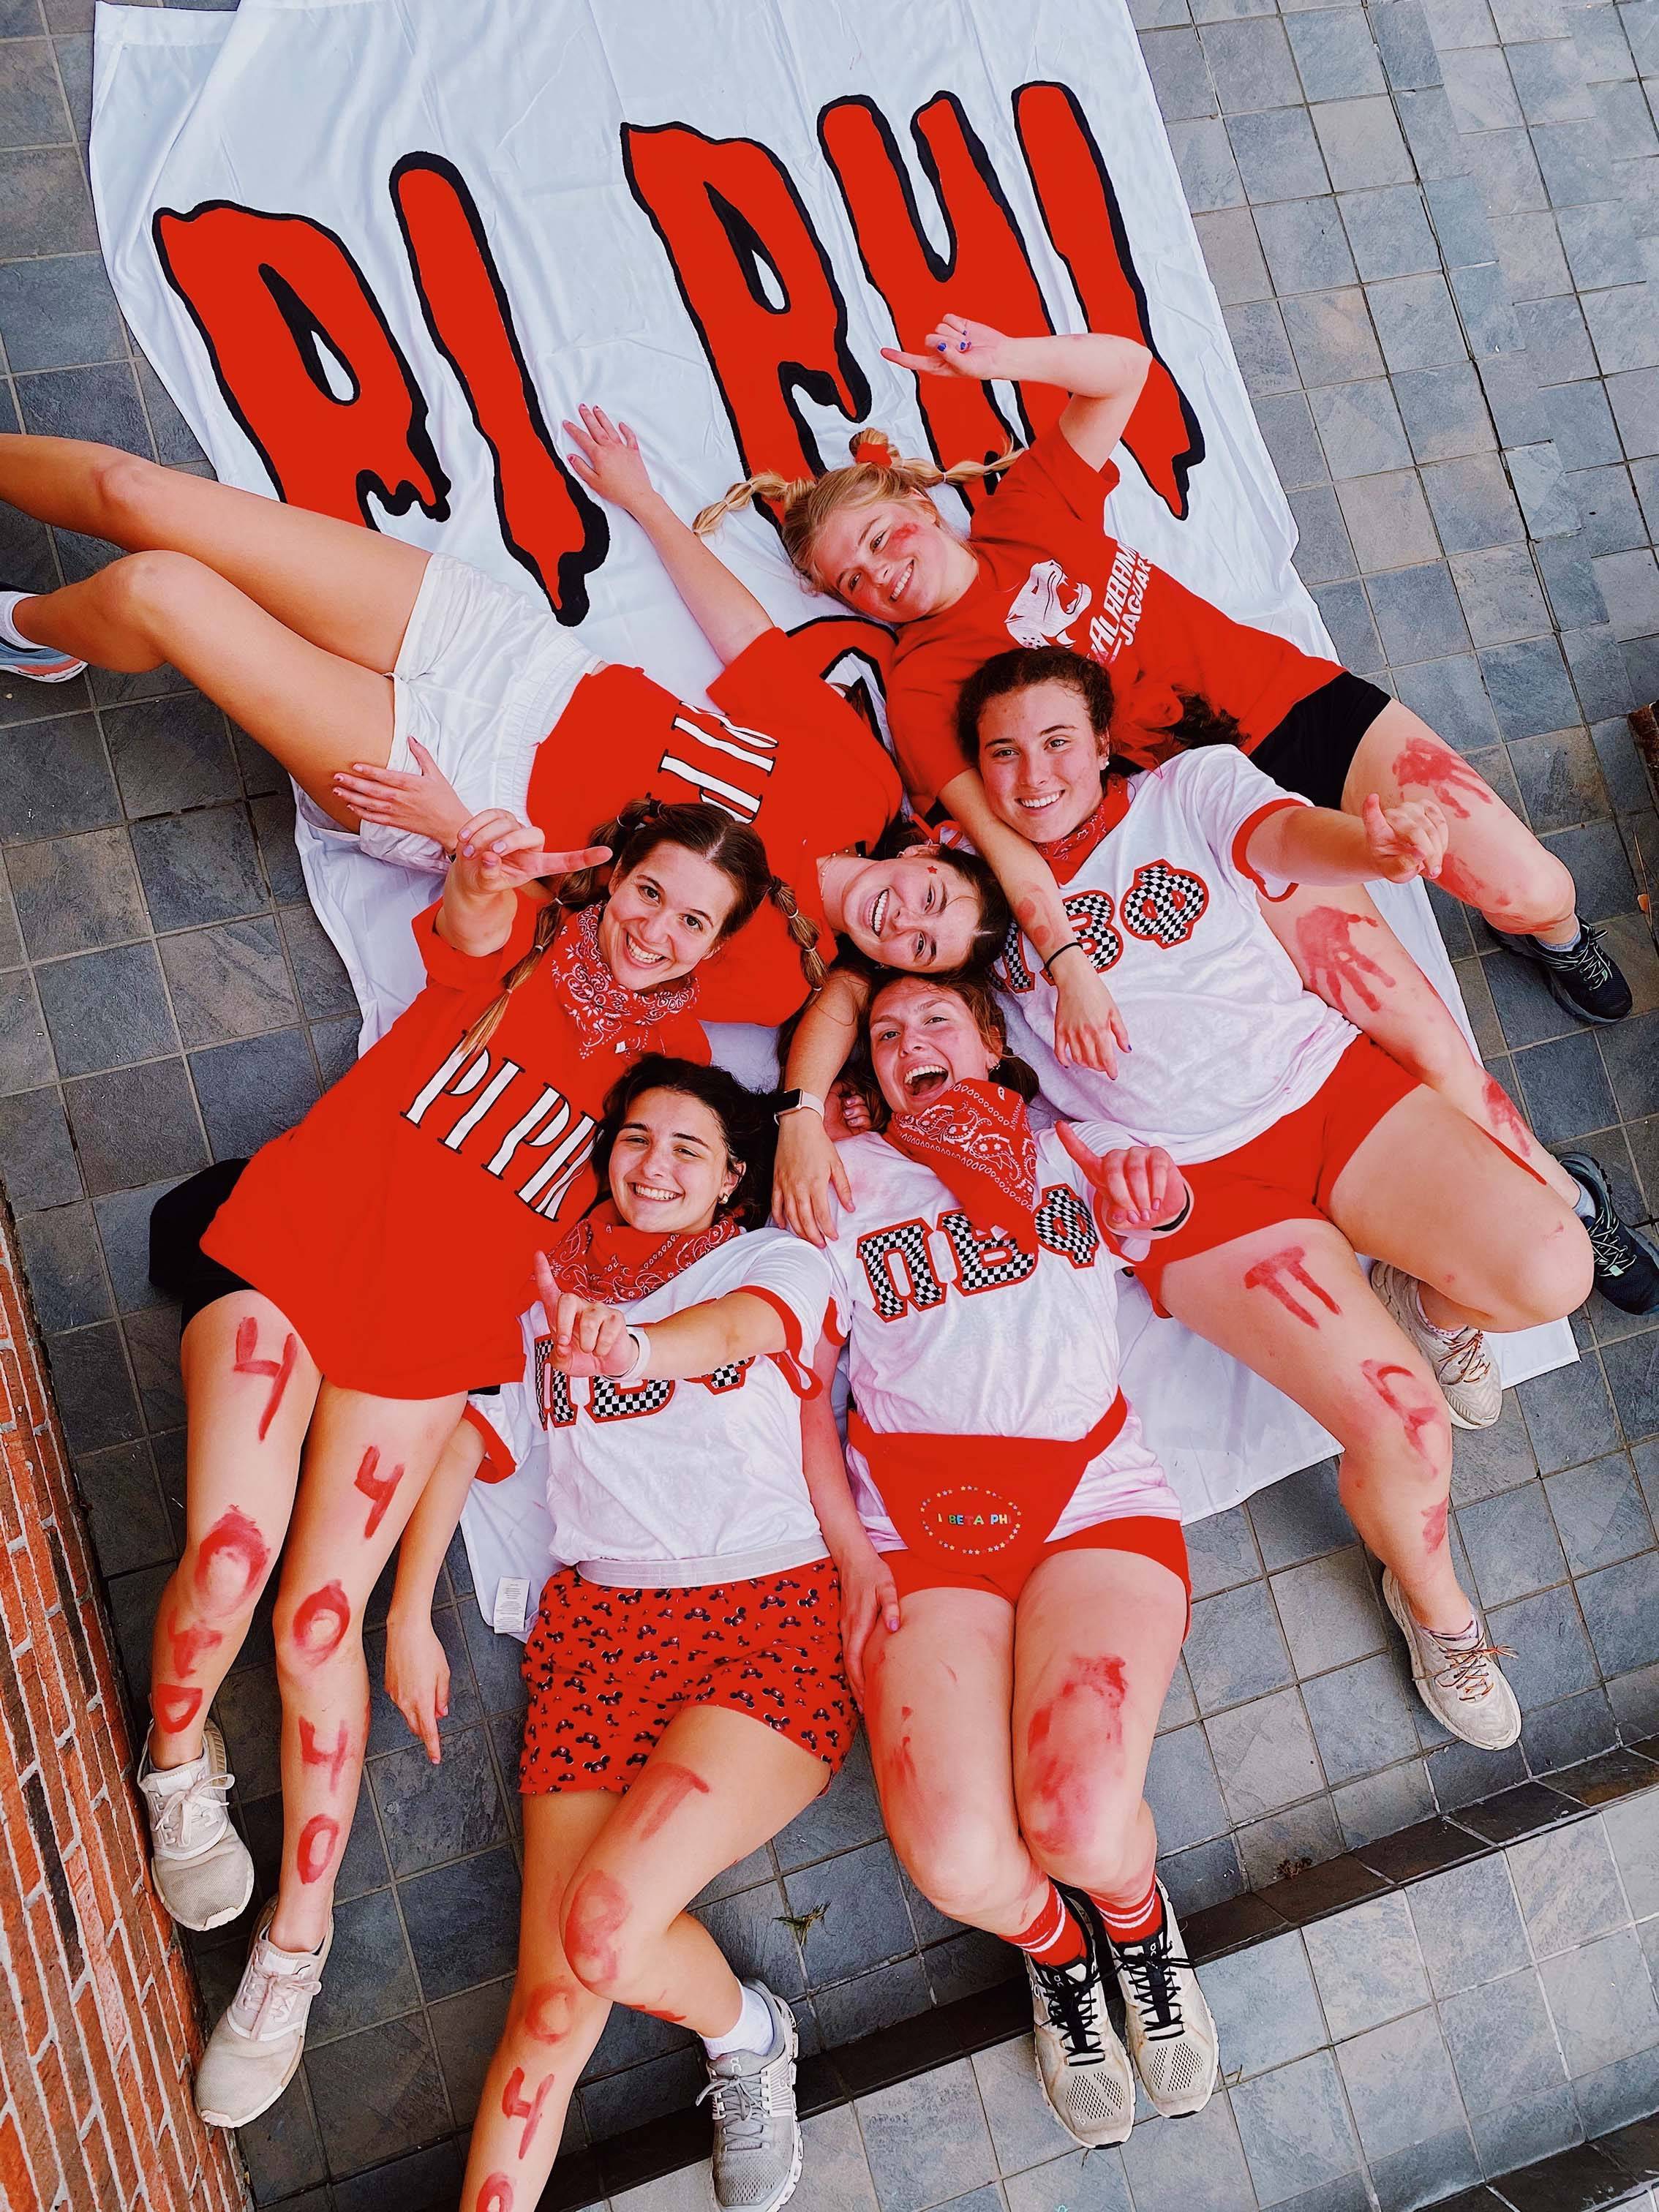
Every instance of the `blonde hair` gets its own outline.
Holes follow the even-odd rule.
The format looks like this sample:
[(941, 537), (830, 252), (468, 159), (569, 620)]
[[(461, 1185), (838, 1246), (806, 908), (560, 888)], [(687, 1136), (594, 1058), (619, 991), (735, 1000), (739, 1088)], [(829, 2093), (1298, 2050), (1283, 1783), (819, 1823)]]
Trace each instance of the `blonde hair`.
[(888, 433), (866, 428), (849, 439), (850, 463), (812, 477), (789, 479), (774, 471), (762, 471), (731, 486), (725, 495), (696, 514), (692, 527), (700, 537), (712, 536), (727, 515), (739, 512), (757, 496), (777, 504), (783, 548), (798, 574), (816, 583), (811, 551), (822, 531), (835, 514), (851, 506), (921, 495), (942, 483), (954, 484), (994, 476), (1018, 457), (1017, 447), (988, 462), (963, 461), (944, 469), (933, 460), (902, 456)]

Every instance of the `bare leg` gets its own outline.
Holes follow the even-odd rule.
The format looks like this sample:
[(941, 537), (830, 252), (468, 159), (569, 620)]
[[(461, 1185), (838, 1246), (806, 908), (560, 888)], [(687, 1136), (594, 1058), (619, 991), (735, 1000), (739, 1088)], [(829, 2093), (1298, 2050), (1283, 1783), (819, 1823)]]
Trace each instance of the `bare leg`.
[(1451, 835), (1440, 882), (1452, 895), (1477, 908), (1495, 932), (1535, 933), (1547, 942), (1570, 941), (1577, 927), (1575, 888), (1566, 868), (1550, 854), (1469, 764), (1399, 702), (1389, 702), (1367, 731), (1349, 768), (1343, 791), (1343, 808), (1357, 814), (1372, 793), (1390, 805), (1407, 793), (1432, 795), (1445, 810)]
[[(391, 671), (427, 565), (427, 554), (390, 537), (265, 497), (172, 471), (104, 446), (71, 440), (13, 434), (0, 436), (0, 498), (42, 521), (111, 542), (128, 551), (163, 550), (188, 554), (235, 586), (287, 628), (328, 653), (380, 673)], [(38, 602), (25, 602), (21, 628), (35, 638)]]

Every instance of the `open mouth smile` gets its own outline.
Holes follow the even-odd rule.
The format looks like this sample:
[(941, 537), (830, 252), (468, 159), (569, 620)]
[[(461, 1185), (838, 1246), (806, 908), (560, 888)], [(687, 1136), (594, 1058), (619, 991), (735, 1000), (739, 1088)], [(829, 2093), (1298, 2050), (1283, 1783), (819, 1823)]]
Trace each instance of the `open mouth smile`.
[(891, 895), (889, 890), (884, 889), (877, 894), (867, 911), (866, 925), (872, 936), (879, 938), (883, 923), (890, 902)]
[(666, 963), (669, 957), (667, 954), (656, 951), (644, 945), (629, 932), (624, 929), (624, 939), (629, 959), (637, 966), (652, 967)]
[(908, 1072), (903, 1079), (905, 1091), (913, 1098), (928, 1097), (948, 1086), (951, 1079), (949, 1070), (941, 1064), (929, 1063)]

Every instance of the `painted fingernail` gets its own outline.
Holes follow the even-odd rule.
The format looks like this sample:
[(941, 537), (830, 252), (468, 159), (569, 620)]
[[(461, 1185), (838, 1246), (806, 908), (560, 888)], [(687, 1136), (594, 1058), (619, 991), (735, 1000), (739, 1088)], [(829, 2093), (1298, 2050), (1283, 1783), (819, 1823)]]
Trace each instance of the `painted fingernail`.
[(959, 343), (958, 350), (964, 351), (969, 349), (970, 342), (964, 339)]
[(936, 349), (943, 353), (948, 350), (947, 343), (941, 342), (937, 344)]

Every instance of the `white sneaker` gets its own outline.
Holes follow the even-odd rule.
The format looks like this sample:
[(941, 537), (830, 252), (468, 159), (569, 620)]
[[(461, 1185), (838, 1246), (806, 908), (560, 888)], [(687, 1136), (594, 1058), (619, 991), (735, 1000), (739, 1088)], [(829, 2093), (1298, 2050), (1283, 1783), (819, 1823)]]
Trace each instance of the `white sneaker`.
[(1158, 2114), (1169, 2118), (1194, 2115), (1208, 2102), (1218, 2079), (1218, 2036), (1195, 1971), (1182, 1952), (1179, 1925), (1161, 1881), (1157, 1890), (1164, 1908), (1164, 1925), (1152, 1936), (1131, 1944), (1108, 1936), (1125, 2003), (1127, 2044), (1141, 2082)]
[(262, 1913), (256, 1926), (246, 1966), (235, 1996), (214, 2028), (196, 2076), (195, 2098), (199, 2115), (207, 2124), (235, 2129), (249, 2123), (276, 2101), (294, 2077), (302, 2056), (307, 2021), (332, 1942), (332, 1924), (317, 1952), (299, 1955), (278, 1949), (267, 1933), (276, 1909), (274, 1900)]
[(803, 2149), (796, 2109), (795, 2086), (798, 2035), (791, 2008), (762, 1984), (751, 1984), (773, 2015), (774, 2033), (769, 2048), (763, 2052), (733, 2051), (707, 2060), (709, 2081), (696, 2100), (712, 2100), (714, 2127), (713, 2183), (715, 2202), (723, 2212), (777, 2212), (793, 2193), (801, 2173)]
[(1470, 1431), (1495, 1425), (1501, 1414), (1502, 1387), (1482, 1333), (1472, 1324), (1451, 1334), (1439, 1330), (1427, 1322), (1421, 1310), (1417, 1280), (1390, 1263), (1374, 1261), (1370, 1286), (1385, 1309), (1428, 1362), (1443, 1394), (1453, 1425)]
[(1517, 1701), (1498, 1662), (1504, 1649), (1489, 1642), (1477, 1613), (1473, 1631), (1450, 1637), (1419, 1624), (1391, 1570), (1384, 1570), (1382, 1593), (1385, 1603), (1408, 1644), (1414, 1684), (1425, 1706), (1449, 1732), (1476, 1747), (1496, 1751), (1514, 1744), (1521, 1736), (1522, 1717)]
[(1088, 2148), (1121, 2142), (1129, 2136), (1134, 2118), (1134, 2077), (1127, 2055), (1109, 2023), (1102, 1953), (1086, 1902), (1062, 1890), (1067, 1905), (1083, 1926), (1087, 1948), (1083, 1959), (1067, 1965), (1045, 1965), (1026, 1954), (1025, 1963), (1032, 1992), (1036, 2062), (1047, 2100), (1056, 2118), (1073, 2139)]
[(33, 681), (55, 684), (68, 681), (85, 670), (87, 663), (52, 647), (24, 641), (12, 635), (9, 617), (19, 601), (36, 594), (0, 589), (0, 673), (23, 676)]
[(210, 1718), (205, 1723), (204, 1750), (194, 1761), (161, 1771), (151, 1765), (148, 1733), (136, 1780), (147, 1807), (152, 1848), (151, 1869), (155, 1887), (166, 1910), (176, 1923), (196, 1930), (212, 1929), (236, 1917), (250, 1901), (255, 1879), (251, 1856), (230, 1820), (226, 1800), (235, 1778), (228, 1771), (224, 1742), (217, 1724)]

